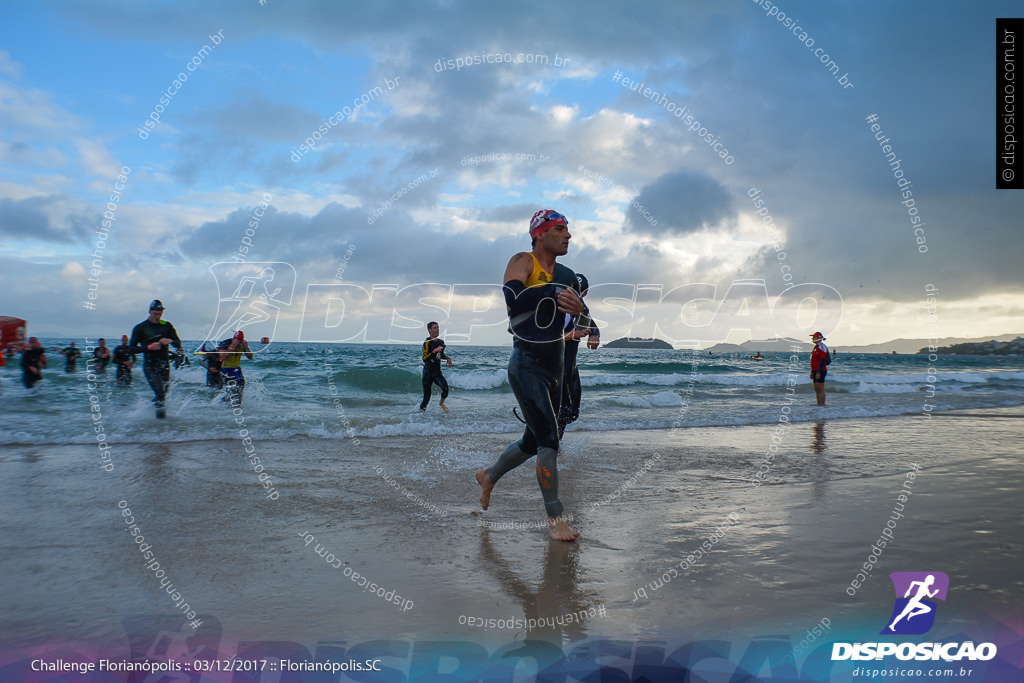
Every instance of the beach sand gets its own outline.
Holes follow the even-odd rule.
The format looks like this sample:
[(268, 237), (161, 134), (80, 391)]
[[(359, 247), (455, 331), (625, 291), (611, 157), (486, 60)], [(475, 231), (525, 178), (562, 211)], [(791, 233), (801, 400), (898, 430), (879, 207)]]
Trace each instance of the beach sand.
[[(127, 533), (120, 503), (128, 508), (168, 579), (221, 642), (292, 641), (312, 650), (318, 642), (435, 639), (467, 640), (491, 648), (526, 639), (527, 629), (470, 625), (469, 619), (536, 619), (584, 612), (585, 622), (533, 629), (528, 636), (564, 647), (586, 638), (685, 642), (718, 638), (735, 641), (783, 633), (794, 639), (826, 617), (833, 637), (844, 632), (879, 633), (892, 609), (892, 571), (943, 571), (951, 578), (936, 635), (958, 633), (1024, 605), (1021, 441), (1024, 412), (1010, 409), (792, 424), (784, 429), (764, 485), (753, 486), (777, 426), (609, 432), (567, 432), (560, 458), (560, 494), (581, 539), (572, 544), (549, 542), (532, 462), (509, 474), (496, 487), (489, 510), (481, 513), (473, 471), (490, 463), (515, 434), (266, 442), (253, 444), (279, 497), (269, 500), (238, 440), (193, 443), (114, 445), (114, 471), (103, 472), (95, 449), (82, 446), (9, 447), (2, 454), (0, 545), (5, 570), (0, 639), (18, 648), (102, 641), (116, 650), (133, 624), (181, 613)], [(902, 514), (870, 577), (852, 598), (846, 591), (879, 537), (914, 464), (920, 465)], [(711, 551), (656, 589), (651, 584), (712, 537)], [(401, 598), (397, 605), (358, 586), (347, 567)], [(338, 569), (317, 553), (334, 554)]]

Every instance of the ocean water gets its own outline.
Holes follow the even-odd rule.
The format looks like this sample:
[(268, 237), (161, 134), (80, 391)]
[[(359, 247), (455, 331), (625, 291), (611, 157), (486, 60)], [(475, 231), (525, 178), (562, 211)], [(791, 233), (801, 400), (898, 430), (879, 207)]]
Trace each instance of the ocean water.
[[(117, 387), (113, 367), (98, 376), (93, 389), (84, 359), (74, 375), (63, 372), (63, 359), (51, 351), (44, 381), (31, 391), (21, 385), (17, 358), (0, 371), (0, 444), (94, 444), (98, 421), (109, 443), (175, 443), (235, 437), (243, 426), (254, 439), (281, 440), (298, 437), (330, 439), (428, 435), (518, 432), (522, 427), (511, 412), (516, 403), (506, 377), (510, 347), (448, 346), (455, 366), (444, 371), (451, 388), (449, 415), (439, 410), (436, 386), (429, 410), (418, 413), (421, 394), (419, 346), (389, 345), (274, 343), (242, 363), (247, 382), (242, 414), (237, 416), (221, 394), (205, 386), (205, 371), (192, 355), (193, 366), (172, 371), (167, 420), (154, 419), (150, 390), (137, 364), (132, 387)], [(783, 416), (792, 421), (871, 417), (1024, 404), (1024, 359), (1017, 357), (941, 356), (933, 363), (918, 355), (840, 354), (828, 368), (828, 406), (818, 409), (808, 375), (810, 345), (798, 354), (769, 353), (759, 362), (744, 354), (715, 354), (686, 350), (579, 349), (579, 363), (583, 389), (582, 417), (566, 431), (599, 431), (774, 423)], [(65, 347), (68, 340), (46, 339), (46, 348)], [(94, 420), (90, 405), (99, 405), (100, 420)]]

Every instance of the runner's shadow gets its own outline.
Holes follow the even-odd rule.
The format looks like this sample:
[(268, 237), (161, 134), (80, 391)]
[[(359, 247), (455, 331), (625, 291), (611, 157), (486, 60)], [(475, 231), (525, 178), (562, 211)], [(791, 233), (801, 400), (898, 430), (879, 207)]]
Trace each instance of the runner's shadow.
[(560, 647), (569, 642), (586, 639), (586, 621), (591, 618), (587, 610), (597, 608), (596, 595), (583, 593), (578, 585), (582, 572), (579, 559), (580, 547), (574, 543), (547, 542), (542, 577), (536, 587), (500, 555), (491, 538), (491, 531), (485, 527), (481, 530), (480, 549), (484, 568), (493, 575), (504, 592), (521, 604), (528, 625), (532, 619), (535, 627), (527, 630), (526, 639), (550, 642)]

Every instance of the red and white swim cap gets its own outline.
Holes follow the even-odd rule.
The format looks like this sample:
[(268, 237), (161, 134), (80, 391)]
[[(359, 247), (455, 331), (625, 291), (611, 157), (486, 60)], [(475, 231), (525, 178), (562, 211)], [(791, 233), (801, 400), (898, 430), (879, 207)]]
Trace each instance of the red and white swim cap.
[(529, 230), (531, 238), (535, 238), (556, 225), (563, 224), (568, 226), (568, 221), (565, 216), (551, 209), (545, 209), (535, 213), (530, 222), (530, 228)]

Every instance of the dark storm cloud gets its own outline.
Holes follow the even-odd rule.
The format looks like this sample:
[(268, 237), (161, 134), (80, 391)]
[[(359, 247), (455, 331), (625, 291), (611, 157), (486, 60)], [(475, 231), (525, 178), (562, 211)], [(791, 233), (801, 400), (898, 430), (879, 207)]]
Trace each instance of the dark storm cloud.
[[(686, 171), (678, 171), (663, 175), (641, 191), (627, 212), (627, 227), (634, 232), (645, 234), (669, 234), (682, 235), (728, 223), (734, 216), (733, 200), (729, 192), (719, 183), (711, 177)], [(643, 206), (657, 222), (656, 226), (647, 220), (641, 212), (635, 209), (637, 204)]]

